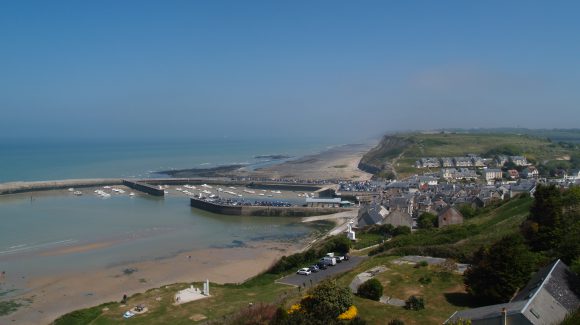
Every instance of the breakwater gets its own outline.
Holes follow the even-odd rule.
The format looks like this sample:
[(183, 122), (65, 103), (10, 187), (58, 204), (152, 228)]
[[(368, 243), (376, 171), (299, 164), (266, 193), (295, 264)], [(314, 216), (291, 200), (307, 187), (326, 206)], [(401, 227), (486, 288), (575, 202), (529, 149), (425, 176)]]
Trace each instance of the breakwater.
[(79, 188), (101, 186), (123, 185), (123, 181), (120, 179), (70, 179), (68, 180), (49, 181), (27, 182), (13, 182), (0, 184), (0, 195), (9, 194), (13, 194), (27, 192), (39, 191), (56, 190), (70, 188)]
[[(114, 178), (92, 179), (74, 179), (50, 181), (16, 182), (4, 183), (0, 184), (0, 195), (39, 191), (56, 190), (70, 188), (81, 188), (103, 186), (107, 186), (124, 185), (139, 191), (154, 195), (162, 196), (163, 192), (154, 187), (157, 185), (183, 185), (187, 184), (196, 185), (206, 184), (230, 186), (245, 186), (257, 189), (271, 189), (293, 191), (315, 192), (328, 185), (305, 184), (288, 182), (264, 181), (259, 182), (240, 179), (218, 178), (200, 178), (161, 178), (139, 179), (120, 179)], [(129, 184), (139, 184), (129, 186)]]
[(122, 180), (122, 184), (130, 188), (149, 194), (155, 196), (164, 196), (164, 190), (153, 186), (143, 182), (128, 180)]
[(297, 217), (303, 217), (332, 214), (352, 210), (352, 208), (313, 207), (285, 207), (263, 206), (230, 206), (217, 204), (194, 198), (190, 198), (190, 203), (191, 207), (207, 211), (218, 214), (229, 215), (252, 216), (274, 216)]

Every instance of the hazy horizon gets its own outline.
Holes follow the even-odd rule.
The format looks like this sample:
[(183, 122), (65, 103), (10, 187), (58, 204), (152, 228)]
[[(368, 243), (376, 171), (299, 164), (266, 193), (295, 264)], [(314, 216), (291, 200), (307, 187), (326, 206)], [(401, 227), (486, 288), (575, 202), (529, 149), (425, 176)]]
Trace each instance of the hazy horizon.
[(580, 119), (580, 60), (580, 43), (574, 42), (580, 29), (577, 14), (580, 4), (573, 2), (488, 1), (484, 3), (457, 1), (396, 3), (381, 1), (354, 2), (336, 1), (278, 3), (266, 1), (159, 2), (155, 1), (101, 1), (96, 3), (23, 1), (0, 4), (0, 72), (0, 139), (37, 138), (141, 138), (145, 129), (151, 138), (334, 137), (340, 142), (357, 141), (392, 131), (427, 129), (516, 127), (535, 128), (576, 128)]

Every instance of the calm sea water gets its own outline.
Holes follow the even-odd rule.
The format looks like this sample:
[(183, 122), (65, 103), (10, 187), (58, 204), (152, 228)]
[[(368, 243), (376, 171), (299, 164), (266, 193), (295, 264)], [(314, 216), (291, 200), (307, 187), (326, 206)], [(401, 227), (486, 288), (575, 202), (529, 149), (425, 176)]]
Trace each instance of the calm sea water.
[[(301, 224), (297, 218), (238, 217), (217, 215), (190, 208), (186, 197), (173, 195), (157, 198), (140, 194), (132, 198), (125, 194), (103, 199), (86, 189), (84, 196), (75, 196), (66, 191), (56, 191), (0, 196), (0, 269), (14, 275), (30, 276), (106, 267), (132, 262), (168, 257), (185, 251), (211, 247), (228, 247), (259, 240), (303, 240), (316, 229), (312, 226)], [(148, 172), (173, 168), (186, 168), (243, 162), (256, 163), (255, 155), (276, 154), (303, 155), (325, 149), (331, 143), (317, 142), (243, 141), (225, 140), (153, 143), (77, 143), (29, 142), (2, 144), (0, 148), (0, 182), (23, 180), (45, 180), (70, 178), (148, 176)], [(88, 245), (95, 243), (108, 243), (112, 245), (82, 252), (53, 255), (45, 253), (65, 248)]]
[(35, 140), (0, 141), (0, 183), (14, 181), (55, 180), (72, 178), (141, 177), (155, 176), (151, 172), (163, 170), (208, 167), (236, 163), (257, 163), (263, 161), (253, 158), (257, 155), (281, 154), (299, 156), (317, 152), (336, 144), (329, 140), (295, 139), (272, 139), (268, 138), (250, 139), (231, 139), (184, 139), (144, 141), (109, 140), (105, 141), (77, 141), (73, 139), (61, 141)]

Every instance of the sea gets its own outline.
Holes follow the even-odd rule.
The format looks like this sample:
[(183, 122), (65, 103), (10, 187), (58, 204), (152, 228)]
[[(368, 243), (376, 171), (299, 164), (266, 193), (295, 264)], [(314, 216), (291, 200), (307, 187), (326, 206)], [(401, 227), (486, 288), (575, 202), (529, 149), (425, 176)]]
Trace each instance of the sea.
[[(246, 217), (218, 215), (191, 208), (186, 196), (171, 194), (161, 198), (139, 193), (132, 197), (128, 193), (104, 199), (90, 191), (81, 196), (75, 196), (68, 190), (16, 194), (0, 196), (0, 269), (15, 278), (26, 278), (75, 271), (83, 272), (91, 269), (113, 267), (129, 263), (166, 258), (194, 249), (236, 247), (259, 241), (304, 241), (315, 232), (320, 230), (319, 226), (301, 223), (299, 219), (280, 217)], [(254, 157), (278, 154), (297, 157), (322, 151), (336, 144), (329, 141), (307, 139), (300, 141), (294, 139), (276, 140), (263, 138), (246, 140), (229, 139), (130, 141), (109, 140), (85, 141), (23, 140), (0, 144), (0, 182), (58, 180), (74, 178), (159, 177), (158, 171), (176, 169), (199, 168), (241, 163), (251, 166), (262, 166), (276, 162)], [(0, 300), (26, 288), (16, 286), (8, 292), (0, 293)], [(72, 247), (92, 247), (94, 249), (68, 250)]]

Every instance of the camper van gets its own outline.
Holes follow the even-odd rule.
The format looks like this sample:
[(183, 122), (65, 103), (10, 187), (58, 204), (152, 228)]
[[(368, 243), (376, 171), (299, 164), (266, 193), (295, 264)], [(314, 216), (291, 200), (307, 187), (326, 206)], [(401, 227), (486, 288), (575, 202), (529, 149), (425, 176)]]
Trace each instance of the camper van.
[(336, 265), (336, 258), (332, 256), (328, 256), (328, 255), (320, 259), (320, 262), (328, 266), (332, 266)]

